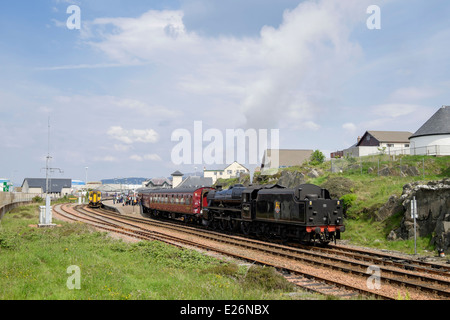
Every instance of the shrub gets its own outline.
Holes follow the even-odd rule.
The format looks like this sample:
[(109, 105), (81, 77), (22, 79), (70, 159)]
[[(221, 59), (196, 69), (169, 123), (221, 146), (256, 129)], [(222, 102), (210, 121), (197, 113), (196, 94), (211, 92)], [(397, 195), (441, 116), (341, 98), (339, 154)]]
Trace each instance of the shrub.
[(343, 208), (345, 214), (349, 208), (353, 205), (357, 198), (356, 194), (351, 193), (349, 194), (344, 195), (339, 199), (341, 200)]
[(36, 196), (32, 198), (33, 203), (38, 203), (43, 202), (43, 198), (39, 196)]
[(294, 285), (286, 280), (284, 277), (276, 272), (275, 268), (263, 266), (264, 267), (256, 266), (252, 266), (248, 271), (243, 280), (243, 284), (251, 288), (260, 288), (266, 290), (274, 290), (293, 291)]
[(315, 150), (312, 154), (310, 158), (310, 161), (311, 165), (315, 165), (322, 164), (325, 160), (326, 157), (325, 156), (320, 150)]

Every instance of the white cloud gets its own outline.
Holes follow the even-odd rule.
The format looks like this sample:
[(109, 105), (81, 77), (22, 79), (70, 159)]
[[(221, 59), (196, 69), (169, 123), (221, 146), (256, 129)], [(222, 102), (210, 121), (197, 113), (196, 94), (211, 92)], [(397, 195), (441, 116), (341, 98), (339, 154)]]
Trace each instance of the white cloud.
[(439, 94), (440, 90), (433, 88), (406, 87), (404, 88), (400, 88), (393, 92), (390, 96), (390, 100), (394, 101), (403, 102), (412, 102), (429, 98), (433, 97)]
[(157, 132), (152, 129), (144, 129), (146, 130), (136, 129), (128, 130), (124, 129), (120, 126), (112, 126), (106, 133), (112, 138), (126, 144), (132, 144), (136, 142), (145, 143), (155, 143), (159, 140), (159, 136)]
[(128, 158), (135, 161), (143, 162), (142, 161), (144, 160), (143, 157), (142, 157), (138, 155), (132, 155)]
[(98, 157), (94, 157), (94, 161), (103, 162), (116, 162), (119, 160), (116, 157), (112, 156), (96, 156)]
[(357, 130), (357, 126), (353, 123), (346, 123), (342, 125), (342, 128), (352, 133), (356, 131)]
[(334, 87), (351, 74), (361, 54), (360, 46), (351, 40), (351, 27), (367, 18), (365, 12), (370, 1), (351, 0), (343, 2), (323, 0), (302, 2), (297, 8), (285, 11), (281, 25), (277, 28), (266, 26), (262, 28), (259, 37), (236, 38), (232, 37), (203, 37), (187, 29), (183, 23), (183, 11), (150, 11), (137, 18), (102, 18), (86, 23), (84, 38), (91, 46), (105, 53), (112, 62), (124, 64), (149, 63), (165, 69), (160, 78), (173, 82), (178, 89), (190, 94), (198, 94), (211, 97), (212, 105), (189, 105), (190, 114), (201, 112), (207, 106), (211, 117), (225, 108), (234, 116), (229, 119), (229, 126), (238, 125), (254, 128), (270, 128), (282, 126), (298, 126), (299, 121), (308, 123), (307, 129), (318, 129), (319, 109), (330, 108), (323, 97), (330, 93)]
[(155, 154), (148, 154), (143, 156), (137, 155), (131, 155), (129, 158), (132, 160), (136, 161), (141, 162), (145, 160), (152, 161), (162, 161), (161, 157), (159, 155)]
[(129, 151), (132, 147), (131, 145), (115, 144), (114, 145), (114, 150), (121, 152), (125, 152)]
[(395, 103), (387, 103), (385, 104), (377, 105), (370, 107), (372, 114), (379, 116), (391, 118), (395, 118), (408, 115), (414, 113), (422, 107), (418, 105), (409, 104)]
[(146, 160), (155, 161), (162, 161), (161, 157), (159, 155), (155, 154), (148, 154), (144, 156), (145, 161)]

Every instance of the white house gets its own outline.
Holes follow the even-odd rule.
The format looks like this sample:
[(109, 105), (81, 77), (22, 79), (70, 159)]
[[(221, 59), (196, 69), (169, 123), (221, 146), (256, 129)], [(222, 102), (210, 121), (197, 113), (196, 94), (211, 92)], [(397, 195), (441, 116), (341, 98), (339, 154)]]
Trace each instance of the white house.
[(248, 169), (242, 165), (235, 161), (231, 164), (226, 167), (227, 168), (216, 170), (206, 170), (206, 168), (204, 168), (203, 174), (204, 178), (212, 178), (213, 184), (216, 183), (217, 179), (221, 178), (224, 179), (234, 178), (239, 177), (241, 173), (250, 173), (249, 169)]
[(450, 106), (442, 106), (438, 111), (415, 132), (410, 138), (410, 153), (413, 155), (432, 155), (441, 156), (450, 155)]
[(397, 154), (409, 154), (410, 150), (410, 143), (409, 138), (412, 134), (411, 132), (403, 131), (366, 131), (362, 137), (358, 137), (357, 143), (348, 149), (343, 150), (343, 156), (360, 157), (370, 155), (378, 154), (381, 152), (392, 155)]

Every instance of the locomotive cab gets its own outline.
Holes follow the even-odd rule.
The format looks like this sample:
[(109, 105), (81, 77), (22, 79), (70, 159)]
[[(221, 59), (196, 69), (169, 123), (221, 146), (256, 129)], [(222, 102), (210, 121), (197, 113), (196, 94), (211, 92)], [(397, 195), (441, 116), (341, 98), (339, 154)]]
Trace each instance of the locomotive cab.
[(340, 233), (344, 231), (345, 229), (343, 225), (343, 209), (339, 200), (333, 200), (330, 196), (329, 191), (314, 185), (308, 184), (299, 186), (296, 192), (296, 196), (303, 200), (305, 204), (305, 208), (307, 219), (305, 222), (306, 228), (306, 232), (314, 239), (318, 238), (323, 242), (327, 242), (328, 239), (340, 239)]
[(250, 209), (243, 210), (243, 217), (245, 213), (250, 217), (248, 212), (252, 213), (251, 208), (253, 207), (255, 211), (253, 218), (261, 232), (267, 233), (278, 236), (298, 239), (302, 241), (312, 241), (317, 239), (324, 243), (340, 238), (340, 232), (344, 231), (342, 223), (343, 210), (339, 200), (332, 200), (327, 190), (311, 184), (304, 184), (295, 189), (285, 189), (278, 186), (263, 189), (258, 192), (254, 206), (250, 206)]

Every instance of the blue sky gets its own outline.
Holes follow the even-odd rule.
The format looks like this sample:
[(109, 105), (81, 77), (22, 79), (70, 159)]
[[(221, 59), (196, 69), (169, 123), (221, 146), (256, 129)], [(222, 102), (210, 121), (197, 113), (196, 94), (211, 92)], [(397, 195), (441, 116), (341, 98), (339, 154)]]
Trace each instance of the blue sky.
[[(64, 169), (64, 178), (84, 179), (85, 167), (89, 167), (88, 180), (132, 176), (155, 177), (167, 176), (174, 171), (193, 172), (195, 167), (222, 167), (214, 164), (174, 164), (170, 154), (177, 143), (171, 140), (172, 133), (179, 128), (193, 133), (194, 121), (202, 121), (204, 130), (215, 129), (224, 134), (227, 129), (280, 129), (280, 148), (321, 149), (328, 157), (330, 152), (349, 147), (367, 130), (402, 130), (414, 132), (442, 105), (448, 105), (450, 100), (450, 68), (448, 56), (450, 39), (450, 5), (449, 1), (387, 0), (380, 1), (286, 0), (235, 0), (121, 1), (20, 0), (0, 2), (0, 142), (1, 146), (0, 177), (13, 178), (18, 185), (26, 177), (43, 177), (47, 147), (47, 121), (50, 116), (52, 167)], [(381, 9), (381, 30), (368, 30), (366, 8), (377, 4)], [(70, 15), (65, 11), (73, 3), (81, 9), (81, 30), (68, 30), (66, 23)]]

